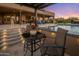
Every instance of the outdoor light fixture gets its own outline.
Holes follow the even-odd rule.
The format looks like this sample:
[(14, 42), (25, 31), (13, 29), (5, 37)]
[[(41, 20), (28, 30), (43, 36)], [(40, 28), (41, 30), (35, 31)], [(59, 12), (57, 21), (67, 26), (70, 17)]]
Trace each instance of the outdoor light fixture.
[(55, 36), (56, 35), (53, 31), (51, 34), (51, 35)]

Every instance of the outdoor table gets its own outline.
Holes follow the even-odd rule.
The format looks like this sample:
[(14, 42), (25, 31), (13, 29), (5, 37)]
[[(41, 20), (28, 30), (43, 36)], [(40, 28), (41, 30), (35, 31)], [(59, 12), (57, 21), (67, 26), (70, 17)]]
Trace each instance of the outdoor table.
[[(45, 35), (39, 32), (38, 31), (35, 35), (31, 35), (30, 32), (26, 32), (28, 33), (24, 33), (23, 36), (25, 39), (25, 45), (26, 45), (28, 46), (24, 48), (30, 50), (31, 54), (32, 57), (33, 55), (33, 53), (38, 50), (41, 46), (41, 40), (44, 36), (45, 38)], [(39, 45), (39, 43), (40, 43), (40, 44)], [(38, 46), (38, 47), (37, 48), (37, 46)]]

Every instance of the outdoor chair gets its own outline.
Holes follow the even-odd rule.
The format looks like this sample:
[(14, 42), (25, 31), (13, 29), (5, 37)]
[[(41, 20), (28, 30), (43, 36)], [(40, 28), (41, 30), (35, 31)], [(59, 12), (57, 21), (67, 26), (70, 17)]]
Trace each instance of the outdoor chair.
[(59, 27), (56, 33), (55, 42), (56, 43), (53, 43), (53, 39), (46, 39), (45, 38), (44, 43), (40, 50), (41, 50), (41, 54), (42, 56), (46, 55), (51, 56), (63, 56), (65, 51), (65, 47), (66, 39), (67, 30), (60, 28)]

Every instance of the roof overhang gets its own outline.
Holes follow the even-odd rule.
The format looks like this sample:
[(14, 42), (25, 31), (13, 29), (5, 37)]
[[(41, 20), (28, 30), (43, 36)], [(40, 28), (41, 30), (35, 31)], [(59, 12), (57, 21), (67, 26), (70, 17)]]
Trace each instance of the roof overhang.
[[(18, 13), (20, 11), (25, 12), (34, 13), (35, 11), (35, 9), (27, 6), (17, 4), (11, 3), (0, 3), (0, 7), (6, 8), (17, 11)], [(39, 14), (49, 16), (53, 16), (54, 14), (55, 13), (51, 13), (44, 11), (42, 11), (38, 9), (37, 12)], [(5, 11), (6, 11), (6, 10), (5, 9)]]

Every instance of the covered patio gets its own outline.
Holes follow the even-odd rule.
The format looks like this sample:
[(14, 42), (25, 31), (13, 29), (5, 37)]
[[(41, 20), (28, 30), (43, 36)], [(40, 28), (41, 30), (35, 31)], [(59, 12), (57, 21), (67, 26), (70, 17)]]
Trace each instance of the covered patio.
[[(40, 32), (41, 33), (45, 34), (46, 38), (45, 37), (41, 39), (49, 40), (50, 41), (51, 39), (53, 44), (55, 41), (55, 39), (54, 39), (56, 36), (57, 32), (55, 31), (57, 24), (54, 24), (55, 17), (55, 13), (54, 12), (46, 11), (42, 10), (42, 9), (51, 5), (53, 5), (56, 3), (22, 3), (12, 4), (14, 3), (10, 4), (2, 4), (4, 3), (0, 4), (0, 20), (1, 18), (0, 22), (1, 26), (0, 24), (1, 29), (0, 27), (0, 34), (1, 32), (0, 37), (0, 55), (4, 55), (19, 56), (30, 56), (31, 54), (28, 50), (26, 54), (26, 51), (23, 49), (28, 49), (24, 47), (25, 41), (26, 40), (27, 42), (27, 38), (25, 38), (21, 35), (26, 32), (27, 32), (28, 24), (32, 22), (30, 21), (32, 21), (37, 24), (37, 21), (40, 20), (49, 20), (51, 16), (53, 22), (51, 23), (53, 24), (38, 24), (38, 26), (36, 30)], [(78, 56), (79, 54), (79, 43), (78, 45), (79, 39), (79, 35), (75, 34), (69, 32), (69, 33), (66, 34), (66, 38), (64, 50), (64, 55), (68, 56), (66, 55), (75, 56), (73, 55)], [(36, 56), (41, 56), (41, 52), (40, 49), (42, 48), (39, 48), (39, 49), (35, 51), (33, 55)], [(54, 28), (52, 31), (51, 28)]]

